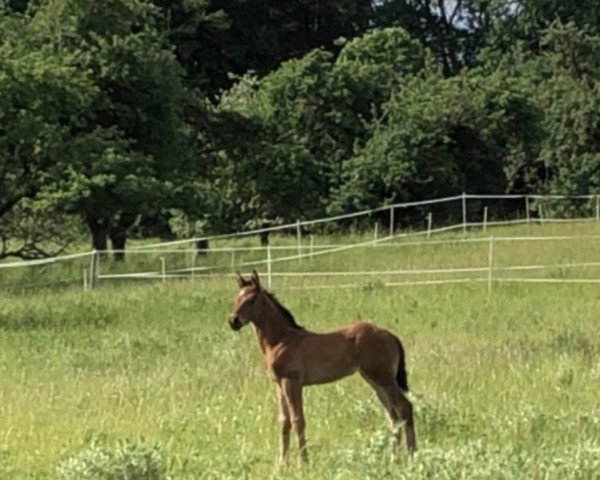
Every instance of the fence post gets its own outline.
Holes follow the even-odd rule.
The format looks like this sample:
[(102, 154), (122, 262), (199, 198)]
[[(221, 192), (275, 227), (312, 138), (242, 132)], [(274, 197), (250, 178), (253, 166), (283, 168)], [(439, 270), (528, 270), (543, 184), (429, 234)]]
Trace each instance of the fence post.
[(490, 294), (492, 290), (493, 270), (493, 253), (494, 240), (493, 236), (490, 236), (489, 240), (488, 261), (488, 278), (487, 280), (488, 294)]
[(270, 242), (267, 246), (267, 284), (269, 289), (271, 288), (272, 284), (272, 264), (271, 246)]
[(462, 215), (463, 233), (466, 233), (467, 219), (467, 213), (466, 196), (466, 192), (462, 192)]
[(298, 218), (296, 223), (297, 237), (297, 242), (298, 256), (300, 260), (301, 263), (302, 261), (302, 237), (300, 220)]
[(427, 238), (429, 239), (431, 235), (432, 223), (432, 212), (430, 211), (427, 216)]
[[(198, 252), (195, 248), (195, 242), (191, 241), (190, 244), (191, 257), (190, 262), (190, 275), (193, 281), (194, 279), (195, 281), (196, 258), (198, 256)], [(188, 224), (188, 229), (189, 227), (189, 222)]]
[(312, 233), (310, 236), (310, 256), (312, 259), (314, 248), (314, 236)]
[(543, 206), (541, 202), (540, 203), (538, 208), (540, 224), (543, 224), (544, 222)]
[(530, 204), (529, 195), (526, 194), (525, 197), (525, 208), (526, 218), (526, 222), (529, 226), (530, 222)]
[(90, 261), (89, 282), (89, 288), (92, 289), (99, 283), (100, 265), (100, 254), (99, 250), (93, 249)]
[(97, 251), (94, 249), (91, 254), (90, 260), (89, 277), (89, 288), (92, 289), (94, 288), (95, 279), (96, 263), (96, 259)]
[(100, 260), (101, 256), (100, 252), (96, 251), (95, 252), (95, 257), (94, 280), (94, 284), (97, 285), (99, 284), (100, 276)]
[(374, 232), (373, 239), (373, 247), (374, 247), (377, 241), (378, 237), (378, 222), (375, 222)]
[(165, 257), (160, 257), (161, 269), (161, 277), (163, 282), (166, 281), (166, 266)]
[(394, 207), (393, 204), (390, 208), (390, 217), (389, 236), (392, 237), (393, 237), (395, 229)]
[(84, 292), (88, 290), (88, 274), (87, 269), (84, 268), (83, 271), (83, 288)]
[(488, 212), (488, 207), (486, 206), (484, 206), (483, 217), (483, 232), (486, 232), (487, 230)]
[(595, 197), (596, 203), (595, 213), (596, 215), (596, 221), (600, 221), (600, 195), (596, 195), (596, 199)]

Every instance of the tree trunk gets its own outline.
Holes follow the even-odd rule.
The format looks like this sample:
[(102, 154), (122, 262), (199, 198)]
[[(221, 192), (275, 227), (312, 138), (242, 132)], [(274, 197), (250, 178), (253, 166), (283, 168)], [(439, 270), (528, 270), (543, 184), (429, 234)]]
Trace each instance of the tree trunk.
[(124, 230), (114, 231), (110, 232), (110, 237), (113, 253), (113, 257), (116, 262), (123, 262), (125, 259), (125, 247), (127, 236)]
[(123, 262), (125, 259), (125, 248), (127, 237), (127, 229), (134, 223), (135, 217), (129, 214), (121, 214), (116, 222), (109, 230), (109, 235), (113, 251), (113, 257), (116, 262)]
[[(269, 245), (269, 236), (270, 232), (268, 231), (262, 231), (264, 232), (260, 232), (259, 237), (260, 235), (260, 243), (262, 247), (265, 247)], [(266, 226), (261, 227), (264, 228), (266, 228)]]
[(92, 248), (102, 253), (106, 252), (107, 246), (108, 232), (107, 225), (107, 221), (104, 219), (99, 219), (88, 216), (86, 219), (86, 223), (87, 223), (91, 233)]
[(209, 240), (207, 239), (201, 239), (196, 241), (197, 256), (205, 256), (209, 247)]

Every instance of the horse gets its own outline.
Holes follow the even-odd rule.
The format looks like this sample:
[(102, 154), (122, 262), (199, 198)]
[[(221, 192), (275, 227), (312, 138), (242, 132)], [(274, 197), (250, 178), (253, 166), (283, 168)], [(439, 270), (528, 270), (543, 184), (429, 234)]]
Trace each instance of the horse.
[(290, 311), (279, 302), (274, 295), (261, 287), (258, 274), (254, 269), (249, 280), (237, 274), (239, 291), (235, 297), (233, 311), (228, 320), (230, 327), (237, 331), (249, 323), (253, 324), (267, 372), (275, 383), (279, 409), (279, 420), (281, 428), (281, 460), (286, 461), (288, 454), (292, 426), (297, 437), (300, 459), (307, 463), (308, 457), (305, 436), (305, 422), (302, 391), (304, 386), (323, 384), (338, 380), (358, 372), (375, 391), (386, 410), (393, 427), (403, 421), (408, 452), (411, 456), (416, 451), (416, 440), (413, 421), (413, 406), (406, 396), (408, 388), (404, 349), (398, 337), (387, 330), (365, 322), (352, 323), (330, 333), (314, 333), (298, 325)]

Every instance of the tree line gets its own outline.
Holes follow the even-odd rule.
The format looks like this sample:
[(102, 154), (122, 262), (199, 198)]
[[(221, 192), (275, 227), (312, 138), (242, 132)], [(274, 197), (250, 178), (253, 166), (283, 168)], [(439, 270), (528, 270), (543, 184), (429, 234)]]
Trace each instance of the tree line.
[(583, 194), (600, 193), (600, 5), (597, 1), (535, 0), (173, 0), (0, 0), (0, 257), (36, 258), (56, 254), (87, 230), (95, 249), (124, 249), (128, 237), (201, 235), (353, 211), (386, 203), (451, 195), (464, 191), (475, 193), (541, 193)]

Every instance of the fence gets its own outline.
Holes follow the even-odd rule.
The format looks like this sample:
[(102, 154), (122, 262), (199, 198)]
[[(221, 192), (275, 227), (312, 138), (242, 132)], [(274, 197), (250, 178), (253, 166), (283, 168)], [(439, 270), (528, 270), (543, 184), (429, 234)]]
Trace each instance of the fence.
[[(294, 231), (299, 238), (303, 229), (325, 224), (331, 224), (344, 220), (360, 219), (385, 212), (388, 219), (388, 235), (392, 237), (397, 229), (397, 213), (414, 207), (422, 210), (426, 207), (455, 203), (460, 205), (461, 221), (440, 227), (452, 230), (460, 227), (464, 232), (468, 227), (481, 226), (485, 230), (487, 226), (522, 223), (530, 223), (531, 221), (548, 222), (574, 221), (592, 218), (600, 221), (600, 194), (594, 195), (540, 195), (518, 194), (509, 195), (493, 194), (468, 194), (464, 192), (460, 195), (420, 201), (398, 203), (351, 213), (285, 224), (227, 234), (195, 237), (189, 239), (143, 245), (132, 247), (137, 250), (160, 248), (168, 248), (180, 245), (192, 245), (206, 241), (239, 238), (266, 233), (287, 232)], [(521, 203), (523, 218), (498, 220), (492, 220), (491, 208), (483, 203), (480, 221), (469, 221), (474, 212), (469, 206), (469, 201), (478, 203), (494, 201), (515, 201)], [(560, 200), (569, 202), (568, 206), (563, 206), (562, 210), (569, 208), (575, 213), (579, 213), (587, 208), (590, 212), (586, 215), (558, 218), (551, 217), (560, 205)], [(434, 214), (430, 211), (426, 213), (427, 227), (421, 234), (429, 234), (443, 230), (433, 228)], [(573, 202), (577, 202), (575, 206), (573, 211)]]
[[(268, 286), (280, 288), (339, 288), (376, 283), (386, 286), (433, 285), (449, 283), (485, 282), (489, 291), (495, 283), (539, 282), (544, 283), (600, 283), (596, 270), (600, 265), (599, 229), (591, 234), (589, 227), (574, 235), (489, 235), (492, 227), (521, 224), (533, 225), (563, 222), (593, 222), (594, 227), (600, 226), (599, 196), (479, 195), (464, 194), (459, 196), (393, 205), (351, 214), (225, 235), (195, 238), (181, 241), (139, 246), (128, 250), (129, 260), (124, 264), (111, 262), (107, 255), (91, 252), (28, 262), (0, 263), (0, 285), (5, 289), (21, 289), (79, 284), (86, 290), (107, 282), (121, 281), (214, 278), (230, 275), (235, 270), (247, 271), (256, 267), (265, 276)], [(321, 238), (305, 232), (307, 227), (370, 215), (384, 211), (389, 220), (389, 230), (382, 229), (376, 221), (369, 232), (362, 232), (349, 243), (338, 243), (334, 237)], [(426, 208), (452, 202), (459, 203), (461, 217), (458, 223), (435, 227), (433, 211), (423, 211), (427, 226), (421, 230), (398, 232), (395, 221), (396, 211), (413, 207)], [(489, 203), (494, 200), (523, 202), (522, 217), (498, 220), (491, 219)], [(261, 246), (227, 244), (265, 231), (281, 233), (280, 244)], [(557, 211), (556, 202), (580, 200), (579, 213), (587, 208), (587, 216), (550, 217), (548, 212)], [(539, 258), (537, 262), (531, 262), (532, 253), (523, 246), (533, 242), (552, 243), (550, 258)], [(198, 257), (198, 248), (188, 248), (200, 240), (222, 241), (223, 245), (206, 250), (207, 256)], [(524, 248), (529, 253), (521, 258), (514, 253)], [(477, 212), (468, 202), (474, 200), (479, 203)], [(443, 232), (449, 233), (443, 238), (432, 238)], [(295, 235), (283, 236), (287, 229)], [(38, 274), (54, 269), (54, 274)], [(465, 234), (474, 230), (472, 237)]]
[[(600, 261), (590, 261), (589, 257), (600, 260), (600, 234), (592, 235), (532, 236), (489, 236), (476, 238), (429, 240), (391, 243), (398, 240), (397, 236), (344, 245), (321, 245), (301, 254), (286, 254), (292, 247), (267, 247), (249, 250), (262, 254), (265, 258), (226, 265), (166, 269), (165, 257), (160, 257), (160, 270), (130, 274), (115, 274), (99, 275), (99, 279), (147, 279), (194, 278), (193, 273), (201, 272), (202, 278), (229, 277), (235, 268), (247, 271), (254, 267), (261, 270), (269, 287), (273, 287), (275, 280), (279, 281), (278, 286), (292, 288), (336, 288), (363, 285), (375, 278), (384, 286), (428, 285), (450, 283), (485, 282), (489, 291), (494, 283), (538, 282), (549, 283), (600, 283), (600, 278), (595, 277)], [(519, 256), (518, 249), (528, 243), (550, 243), (554, 245), (550, 249), (538, 248), (538, 254), (547, 251), (546, 262), (533, 263), (525, 260), (532, 255), (531, 249), (525, 247)], [(434, 248), (437, 252), (445, 247), (449, 257), (442, 266), (427, 266), (419, 268), (418, 262), (426, 266)], [(388, 268), (404, 251), (416, 267), (410, 268)], [(221, 249), (222, 253), (239, 253), (239, 249)], [(354, 283), (338, 283), (340, 279), (354, 278)], [(296, 285), (288, 281), (295, 279), (309, 281)], [(572, 272), (583, 272), (583, 276), (573, 277)], [(523, 257), (521, 262), (509, 262), (518, 258)], [(539, 273), (534, 277), (522, 274)], [(420, 256), (415, 254), (415, 249), (421, 250)], [(329, 257), (329, 264), (323, 261), (324, 257)], [(275, 252), (284, 252), (282, 256), (276, 256)], [(354, 268), (347, 270), (342, 268), (349, 265)], [(362, 260), (356, 258), (356, 253), (362, 256)], [(557, 249), (556, 244), (566, 244)], [(317, 264), (312, 263), (315, 259), (319, 259)]]

